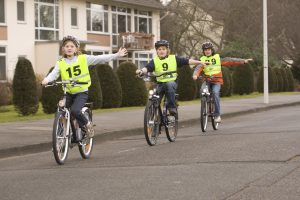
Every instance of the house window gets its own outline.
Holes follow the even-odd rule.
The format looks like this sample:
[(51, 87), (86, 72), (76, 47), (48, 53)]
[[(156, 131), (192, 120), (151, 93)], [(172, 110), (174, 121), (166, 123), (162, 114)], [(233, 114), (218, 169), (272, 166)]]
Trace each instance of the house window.
[(78, 26), (77, 15), (77, 8), (71, 8), (71, 26), (76, 27)]
[(6, 80), (6, 48), (2, 46), (0, 46), (0, 81), (2, 80)]
[(23, 22), (25, 21), (25, 4), (24, 0), (18, 0), (17, 3), (17, 20)]
[(5, 0), (0, 0), (0, 23), (5, 23)]
[(59, 38), (59, 13), (58, 1), (60, 0), (35, 0), (35, 39), (38, 40), (58, 40)]
[(148, 33), (152, 33), (152, 12), (140, 11), (136, 10), (135, 9), (134, 14), (135, 32), (141, 32)]
[(87, 3), (87, 30), (89, 31), (105, 33), (108, 33), (108, 6), (104, 5), (95, 4), (88, 2)]
[(134, 59), (135, 63), (138, 67), (140, 69), (146, 66), (150, 61), (153, 57), (152, 53), (146, 52), (137, 52), (135, 53), (135, 57)]
[(118, 7), (112, 6), (112, 44), (115, 46), (119, 45), (118, 44), (118, 33), (127, 32), (131, 32), (131, 9), (127, 8)]

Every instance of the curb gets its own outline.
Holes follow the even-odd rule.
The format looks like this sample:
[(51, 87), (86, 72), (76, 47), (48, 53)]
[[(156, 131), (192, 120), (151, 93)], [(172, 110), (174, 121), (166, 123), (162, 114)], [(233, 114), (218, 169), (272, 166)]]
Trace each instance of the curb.
[[(47, 143), (43, 143), (30, 145), (19, 147), (14, 147), (0, 150), (0, 159), (5, 158), (16, 156), (21, 156), (29, 154), (39, 153), (49, 151), (51, 151), (52, 147), (52, 142), (45, 142)], [(95, 144), (99, 144), (104, 142), (109, 141), (115, 140), (124, 137), (138, 135), (143, 135), (143, 128), (136, 128), (132, 129), (118, 131), (106, 132), (106, 133), (95, 135), (94, 140)], [(281, 104), (268, 106), (259, 108), (255, 108), (242, 111), (235, 112), (224, 114), (221, 116), (224, 118), (229, 118), (242, 115), (245, 114), (249, 114), (273, 109), (278, 108), (291, 106), (300, 105), (300, 102), (292, 102), (294, 103)], [(194, 118), (196, 119), (192, 119), (181, 121), (179, 123), (179, 127), (182, 128), (190, 127), (199, 124), (199, 118)]]

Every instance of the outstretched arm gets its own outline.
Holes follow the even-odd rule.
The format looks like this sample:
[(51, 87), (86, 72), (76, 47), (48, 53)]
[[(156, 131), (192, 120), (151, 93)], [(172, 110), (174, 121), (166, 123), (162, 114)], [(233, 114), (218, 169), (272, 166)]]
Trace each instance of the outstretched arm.
[(96, 64), (108, 62), (112, 60), (116, 60), (117, 58), (122, 57), (127, 55), (127, 49), (125, 48), (120, 48), (118, 52), (114, 54), (109, 54), (93, 56), (94, 55), (87, 55), (87, 59), (88, 65), (96, 65)]
[(228, 57), (224, 57), (226, 58), (221, 58), (221, 65), (223, 66), (238, 65), (246, 64), (250, 61), (254, 61), (253, 60), (252, 58), (248, 59), (234, 58)]
[(193, 77), (194, 80), (198, 80), (197, 79), (200, 75), (203, 70), (204, 66), (205, 65), (201, 65), (201, 63), (199, 66), (198, 64), (194, 70)]

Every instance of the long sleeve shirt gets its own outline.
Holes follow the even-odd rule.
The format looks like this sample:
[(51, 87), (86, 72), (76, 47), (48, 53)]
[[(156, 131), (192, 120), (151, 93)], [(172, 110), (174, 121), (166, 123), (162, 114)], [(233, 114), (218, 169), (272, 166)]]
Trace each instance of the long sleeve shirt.
[[(238, 65), (245, 64), (245, 59), (238, 58), (224, 57), (226, 58), (221, 58), (221, 66), (227, 66)], [(216, 83), (223, 84), (224, 80), (223, 82), (222, 72), (219, 73), (215, 74), (214, 73), (214, 78), (212, 78), (211, 82), (214, 83)], [(195, 69), (193, 75), (199, 77), (203, 71), (203, 70), (205, 66), (198, 65)]]
[[(119, 57), (117, 53), (115, 54), (97, 55), (98, 56), (90, 55), (86, 55), (87, 59), (87, 62), (88, 66), (94, 65), (111, 61), (111, 60), (115, 60)], [(53, 70), (48, 74), (46, 78), (48, 81), (49, 82), (56, 80), (60, 75), (60, 70), (58, 65), (57, 62)], [(75, 55), (72, 59), (64, 58), (63, 58), (67, 64), (72, 64), (76, 62), (78, 57), (76, 56)]]

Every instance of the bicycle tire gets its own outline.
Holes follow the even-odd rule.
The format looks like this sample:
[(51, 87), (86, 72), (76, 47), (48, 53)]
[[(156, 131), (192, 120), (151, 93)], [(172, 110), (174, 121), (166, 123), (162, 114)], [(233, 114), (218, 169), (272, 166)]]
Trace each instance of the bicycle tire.
[(215, 117), (214, 112), (215, 114), (215, 107), (214, 100), (212, 97), (211, 102), (211, 114), (212, 112), (211, 117), (212, 126), (214, 130), (218, 130), (219, 123), (217, 122), (215, 122)]
[(144, 115), (144, 133), (146, 141), (149, 146), (153, 146), (156, 145), (160, 129), (160, 119), (158, 111), (158, 109), (154, 104), (154, 102), (150, 101), (149, 100), (145, 108)]
[(69, 139), (68, 135), (66, 135), (68, 130), (66, 130), (67, 128), (67, 119), (63, 116), (63, 112), (60, 111), (56, 113), (56, 114), (53, 126), (52, 139), (52, 145), (54, 157), (57, 163), (57, 164), (62, 165), (64, 164), (68, 156), (69, 148)]
[[(178, 132), (178, 109), (177, 112), (175, 116), (173, 117), (175, 117), (175, 121), (170, 123), (169, 118), (168, 121), (168, 125), (166, 126), (165, 127), (167, 139), (171, 142), (175, 142)], [(170, 117), (172, 116), (168, 116), (166, 117)]]
[(201, 105), (200, 116), (200, 120), (201, 128), (202, 132), (206, 132), (208, 121), (208, 105), (207, 98), (206, 96), (202, 96), (201, 99)]
[[(88, 138), (90, 137), (85, 136), (79, 144), (78, 146), (80, 154), (83, 159), (89, 159), (92, 153), (93, 145), (93, 138)], [(90, 109), (87, 109), (84, 111), (84, 115), (87, 119), (89, 121), (92, 123), (92, 113)]]

